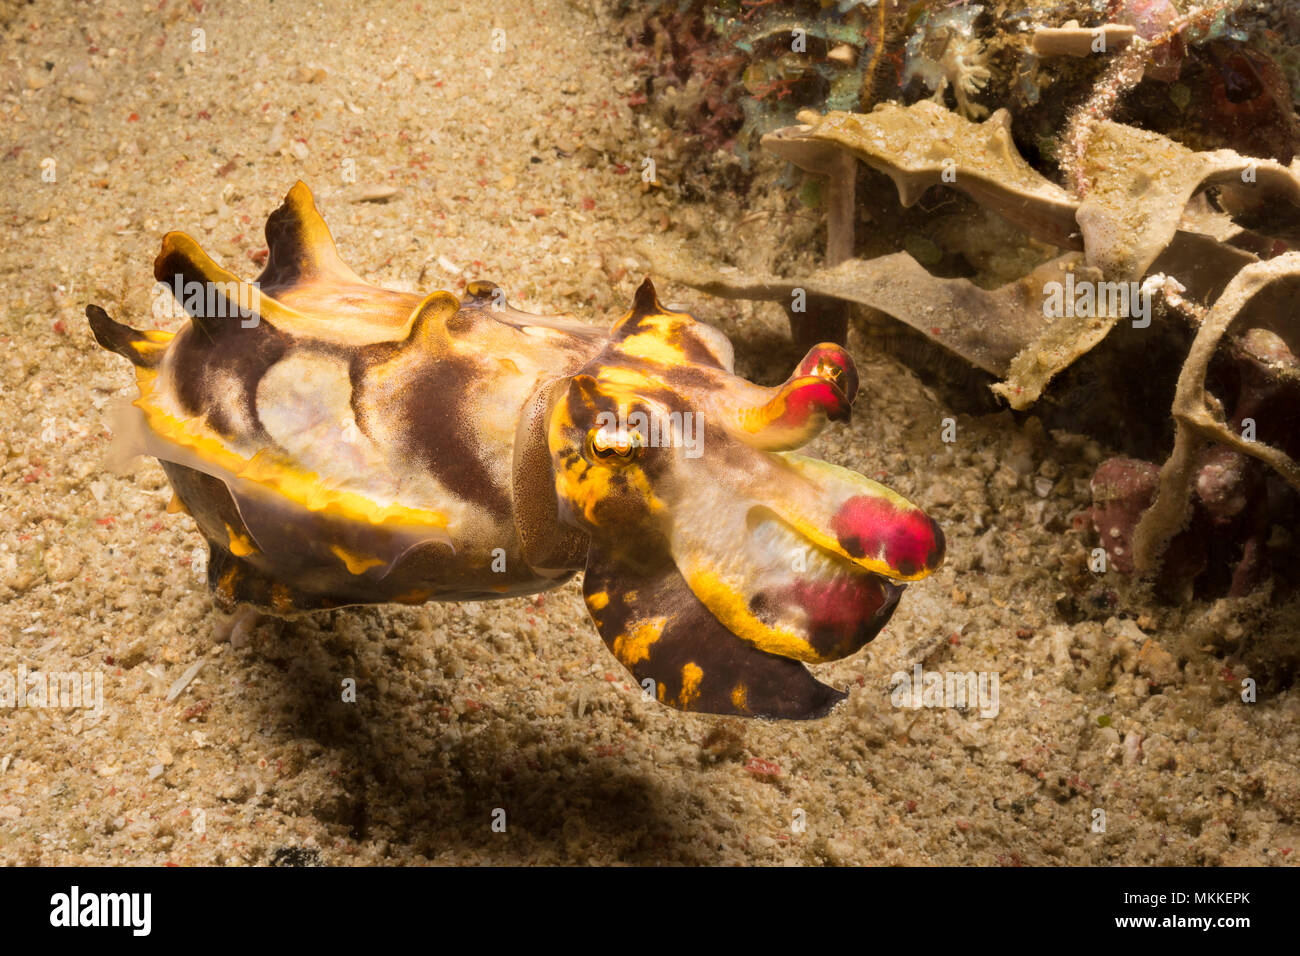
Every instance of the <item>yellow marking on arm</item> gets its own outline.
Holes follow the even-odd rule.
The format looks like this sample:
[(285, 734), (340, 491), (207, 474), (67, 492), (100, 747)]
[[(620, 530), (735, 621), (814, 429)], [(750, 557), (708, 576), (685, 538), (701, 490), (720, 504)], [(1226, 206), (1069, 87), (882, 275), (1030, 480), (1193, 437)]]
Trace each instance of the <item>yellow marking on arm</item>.
[(239, 566), (232, 564), (221, 577), (218, 582), (218, 587), (227, 598), (233, 601), (234, 597), (234, 588), (237, 582), (239, 575)]
[(756, 434), (764, 430), (770, 423), (779, 419), (785, 413), (786, 405), (786, 398), (784, 394), (779, 394), (770, 401), (760, 406), (742, 408), (738, 415), (738, 423), (743, 430), (751, 434)]
[(609, 605), (609, 595), (605, 590), (588, 595), (586, 598), (586, 604), (592, 610), (600, 610)]
[[(825, 482), (835, 481), (848, 484), (856, 495), (869, 495), (885, 499), (902, 513), (916, 512), (921, 510), (913, 503), (889, 487), (842, 467), (821, 460), (790, 452), (776, 452), (777, 456), (793, 466), (793, 474), (817, 490)], [(871, 572), (904, 582), (917, 581), (929, 576), (936, 568), (924, 568), (909, 576), (874, 555), (866, 555), (856, 558), (850, 556), (833, 536), (792, 509), (788, 511), (777, 505), (771, 509), (798, 534), (824, 549), (842, 557)]]
[(762, 622), (750, 612), (746, 599), (712, 571), (699, 571), (690, 576), (688, 582), (690, 588), (722, 624), (743, 640), (762, 651), (807, 662), (819, 663), (829, 659), (821, 656), (804, 637), (791, 630), (775, 628)]
[(747, 686), (742, 682), (734, 686), (731, 695), (731, 700), (733, 705), (737, 710), (744, 711), (748, 711), (747, 700)]
[(698, 698), (700, 693), (699, 688), (703, 675), (702, 669), (692, 661), (683, 665), (681, 673), (682, 685), (679, 697), (679, 704), (683, 709), (687, 709)]
[(287, 612), (293, 610), (294, 604), (289, 588), (282, 583), (278, 582), (273, 584), (271, 591), (271, 603), (274, 610), (281, 612)]
[(228, 549), (231, 554), (237, 557), (244, 557), (258, 552), (248, 535), (238, 533), (227, 523), (225, 527), (229, 538)]
[(357, 553), (344, 548), (338, 545), (330, 545), (330, 551), (344, 563), (350, 574), (361, 575), (371, 568), (385, 564), (383, 560), (375, 557)]
[(166, 508), (167, 514), (175, 514), (180, 513), (189, 514), (189, 511), (177, 494), (174, 492)]
[(667, 622), (666, 618), (660, 617), (639, 624), (630, 635), (622, 634), (615, 638), (613, 645), (615, 656), (626, 666), (630, 667), (649, 658), (652, 645), (658, 641)]

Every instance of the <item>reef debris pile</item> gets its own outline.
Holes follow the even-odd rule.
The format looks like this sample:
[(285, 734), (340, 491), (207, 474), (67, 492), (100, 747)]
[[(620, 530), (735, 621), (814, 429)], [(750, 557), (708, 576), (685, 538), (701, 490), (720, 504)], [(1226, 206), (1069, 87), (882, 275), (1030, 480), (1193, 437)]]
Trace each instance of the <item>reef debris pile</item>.
[[(823, 183), (827, 229), (824, 267), (789, 277), (699, 261), (660, 236), (639, 246), (657, 272), (715, 295), (782, 303), (797, 341), (844, 340), (850, 310), (895, 323), (985, 374), (993, 394), (1019, 412), (1037, 405), (1060, 378), (1105, 343), (1116, 368), (1169, 367), (1156, 418), (1133, 428), (1148, 437), (1140, 455), (1104, 462), (1095, 479), (1094, 524), (1115, 568), (1156, 578), (1164, 594), (1249, 593), (1269, 578), (1269, 552), (1300, 503), (1299, 320), (1290, 306), (1300, 287), (1300, 178), (1295, 117), (1286, 70), (1258, 49), (1234, 47), (1245, 34), (1232, 22), (1248, 5), (1230, 1), (1182, 13), (1168, 3), (1119, 3), (1119, 23), (1026, 26), (1019, 62), (1050, 73), (1090, 36), (1093, 83), (1059, 119), (1050, 150), (1006, 107), (985, 111), (972, 99), (981, 89), (1007, 90), (997, 70), (969, 81), (926, 82), (932, 93), (906, 105), (880, 101), (868, 112), (802, 110), (798, 122), (763, 134), (762, 147)], [(1178, 98), (1171, 85), (1232, 61), (1233, 110), (1251, 102), (1263, 133), (1252, 150), (1229, 148), (1239, 137), (1226, 120), (1224, 137), (1141, 127), (1137, 120), (1153, 85)], [(1188, 102), (1184, 111), (1213, 116), (1225, 109), (1206, 80), (1204, 108)], [(965, 5), (957, 33), (976, 43), (977, 6)], [(981, 231), (1012, 238), (1000, 256), (979, 248)], [(1284, 98), (1287, 116), (1273, 124), (1263, 101), (1275, 105)], [(976, 52), (1005, 48), (1005, 37), (985, 36)], [(966, 237), (943, 231), (940, 219), (962, 221)], [(906, 234), (891, 231), (890, 220), (910, 217)], [(908, 43), (911, 57), (931, 47)], [(935, 67), (912, 71), (935, 79)]]

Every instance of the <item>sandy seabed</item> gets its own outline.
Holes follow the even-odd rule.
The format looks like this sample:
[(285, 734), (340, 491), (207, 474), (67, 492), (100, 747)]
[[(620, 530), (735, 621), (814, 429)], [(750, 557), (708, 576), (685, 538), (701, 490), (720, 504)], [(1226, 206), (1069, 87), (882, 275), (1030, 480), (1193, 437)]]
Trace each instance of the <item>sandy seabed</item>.
[[(866, 864), (1287, 864), (1300, 856), (1300, 692), (1268, 671), (1270, 642), (1292, 639), (1267, 597), (1159, 609), (1128, 598), (1070, 624), (1057, 611), (1087, 552), (1070, 519), (1089, 505), (1088, 477), (1109, 448), (1005, 415), (963, 416), (857, 331), (849, 340), (865, 384), (853, 424), (827, 431), (809, 452), (887, 482), (944, 523), (950, 559), (936, 575), (910, 588), (891, 624), (863, 653), (817, 671), (852, 697), (825, 721), (789, 725), (685, 715), (645, 701), (589, 624), (576, 581), (540, 597), (492, 603), (351, 609), (240, 628), (214, 607), (194, 558), (204, 545), (188, 515), (166, 513), (170, 488), (152, 459), (118, 475), (105, 468), (107, 403), (134, 390), (126, 363), (95, 346), (82, 314), (87, 301), (138, 327), (177, 328), (178, 319), (152, 319), (152, 260), (164, 231), (183, 229), (236, 273), (257, 273), (264, 219), (297, 178), (311, 185), (346, 260), (368, 280), (400, 289), (462, 291), (470, 278), (494, 279), (521, 308), (613, 322), (646, 271), (632, 249), (639, 236), (666, 232), (717, 258), (791, 271), (812, 261), (821, 220), (775, 184), (781, 164), (764, 158), (752, 191), (684, 202), (670, 189), (644, 189), (636, 171), (649, 155), (672, 181), (674, 133), (633, 112), (628, 96), (640, 88), (620, 33), (601, 4), (536, 0), (513, 3), (77, 3), (0, 1), (0, 634), (0, 669), (102, 674), (103, 712), (34, 707), (0, 710), (0, 862), (11, 864), (523, 863)], [(669, 285), (660, 294), (726, 331), (737, 345), (739, 372), (766, 384), (784, 379), (797, 358), (778, 309), (724, 302)], [(1000, 675), (999, 713), (892, 706), (890, 675), (922, 668)], [(1258, 679), (1258, 701), (1241, 701), (1242, 678)], [(958, 441), (940, 441), (943, 418), (956, 419)], [(357, 680), (356, 703), (341, 700), (341, 681)]]

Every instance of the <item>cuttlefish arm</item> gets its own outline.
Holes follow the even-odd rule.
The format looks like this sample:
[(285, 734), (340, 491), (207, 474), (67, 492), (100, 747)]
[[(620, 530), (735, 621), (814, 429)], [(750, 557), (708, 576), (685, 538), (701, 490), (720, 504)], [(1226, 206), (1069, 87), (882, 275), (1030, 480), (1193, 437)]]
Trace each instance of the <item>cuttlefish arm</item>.
[(584, 595), (589, 613), (606, 645), (642, 686), (661, 702), (685, 711), (775, 719), (814, 719), (824, 716), (847, 695), (819, 681), (798, 661), (760, 651), (731, 632), (697, 598), (667, 555), (647, 567), (614, 557), (593, 546), (589, 552), (584, 581)]

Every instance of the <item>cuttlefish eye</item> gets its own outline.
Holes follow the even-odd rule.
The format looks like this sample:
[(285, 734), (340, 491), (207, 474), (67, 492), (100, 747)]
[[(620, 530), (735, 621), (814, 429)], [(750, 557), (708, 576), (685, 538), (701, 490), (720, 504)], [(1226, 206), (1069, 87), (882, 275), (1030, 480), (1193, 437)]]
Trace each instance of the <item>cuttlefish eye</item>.
[(843, 367), (825, 358), (820, 358), (814, 367), (813, 374), (838, 384), (844, 375), (845, 371)]
[(621, 431), (598, 428), (592, 430), (588, 436), (588, 446), (591, 458), (598, 461), (614, 464), (627, 464), (639, 457), (646, 444), (644, 437), (638, 431), (632, 430)]

